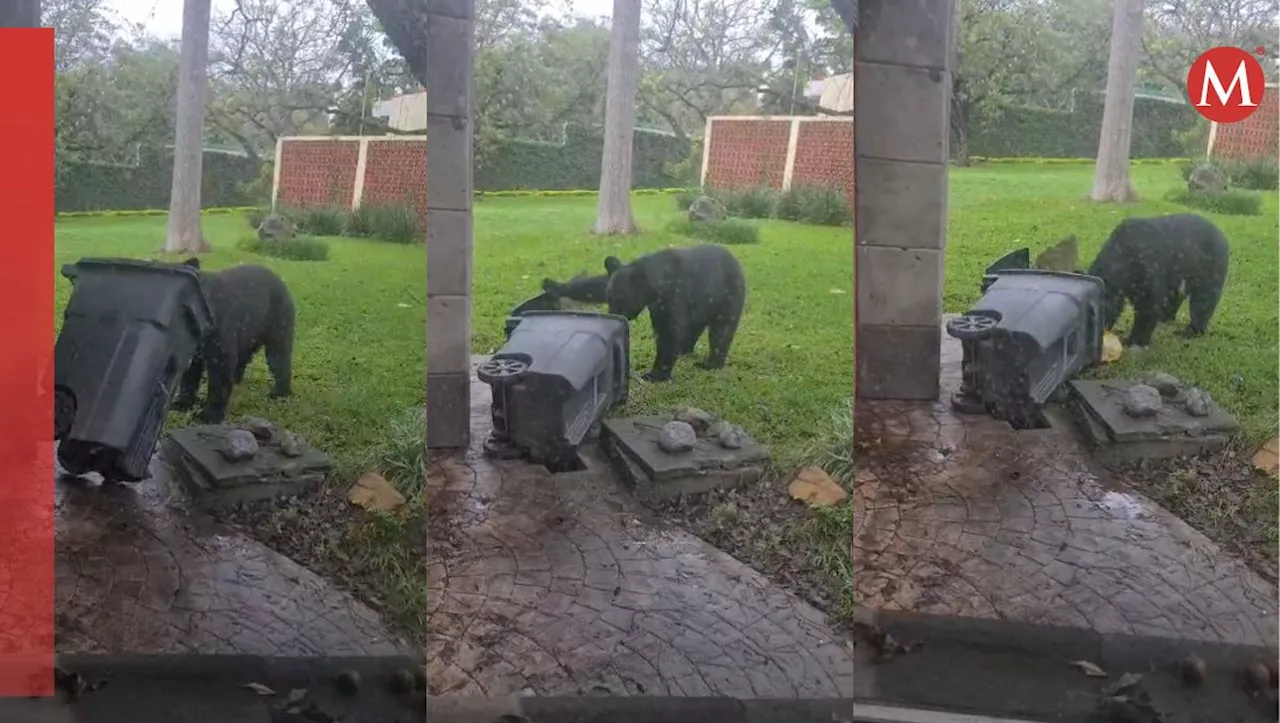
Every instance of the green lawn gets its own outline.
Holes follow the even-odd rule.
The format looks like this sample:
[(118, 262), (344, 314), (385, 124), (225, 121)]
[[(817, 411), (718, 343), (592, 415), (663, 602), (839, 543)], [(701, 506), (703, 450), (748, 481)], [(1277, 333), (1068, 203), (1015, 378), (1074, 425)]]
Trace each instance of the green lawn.
[[(1086, 199), (1093, 180), (1093, 165), (1003, 165), (951, 170), (950, 211), (944, 303), (947, 312), (962, 312), (980, 296), (979, 283), (985, 266), (1007, 251), (1028, 245), (1034, 254), (1073, 232), (1079, 238), (1081, 265), (1090, 263), (1114, 226), (1124, 217), (1189, 212), (1185, 207), (1162, 200), (1170, 189), (1186, 186), (1176, 165), (1133, 165), (1134, 184), (1143, 201), (1135, 204), (1095, 204)], [(1280, 330), (1277, 238), (1280, 230), (1276, 193), (1265, 193), (1262, 216), (1231, 216), (1199, 212), (1223, 229), (1231, 244), (1231, 264), (1224, 296), (1214, 316), (1208, 336), (1186, 341), (1171, 333), (1186, 323), (1187, 307), (1183, 305), (1177, 325), (1161, 325), (1150, 347), (1096, 371), (1101, 376), (1130, 378), (1151, 370), (1161, 370), (1200, 385), (1241, 418), (1242, 441), (1249, 448), (1276, 433), (1279, 392), (1277, 378)], [(1117, 325), (1122, 331), (1130, 328), (1131, 311)]]
[[(330, 239), (331, 259), (325, 262), (282, 261), (235, 250), (235, 244), (250, 229), (240, 214), (206, 215), (203, 228), (215, 251), (201, 258), (203, 268), (213, 270), (246, 262), (271, 267), (287, 282), (297, 307), (292, 398), (276, 400), (268, 397), (271, 381), (263, 356), (259, 353), (232, 397), (228, 417), (261, 416), (278, 422), (331, 453), (341, 466), (358, 465), (367, 453), (381, 445), (389, 427), (405, 408), (424, 403), (425, 331), (425, 253), (422, 247), (352, 239)], [(166, 216), (154, 217), (84, 218), (59, 219), (56, 229), (56, 265), (55, 329), (61, 326), (62, 311), (73, 287), (60, 273), (61, 265), (89, 256), (159, 258), (166, 231)], [(188, 420), (184, 414), (172, 413), (174, 423)]]
[[(749, 289), (745, 312), (725, 369), (702, 371), (693, 361), (706, 356), (706, 338), (700, 341), (696, 357), (681, 359), (670, 382), (653, 385), (633, 377), (627, 413), (645, 413), (687, 404), (707, 409), (741, 425), (772, 447), (776, 459), (785, 465), (797, 461), (816, 430), (830, 426), (831, 411), (850, 396), (853, 359), (852, 235), (849, 228), (808, 226), (778, 221), (763, 221), (759, 245), (729, 247), (744, 265)], [(595, 237), (588, 232), (597, 210), (595, 197), (490, 198), (475, 206), (473, 351), (490, 354), (502, 344), (504, 318), (514, 305), (540, 292), (543, 277), (562, 279), (581, 273), (603, 273), (603, 258), (614, 254), (625, 261), (669, 245), (691, 245), (697, 242), (664, 231), (671, 220), (681, 216), (671, 195), (633, 196), (633, 208), (643, 233), (633, 237)], [(655, 353), (647, 313), (632, 324), (632, 367), (637, 373), (648, 369)]]

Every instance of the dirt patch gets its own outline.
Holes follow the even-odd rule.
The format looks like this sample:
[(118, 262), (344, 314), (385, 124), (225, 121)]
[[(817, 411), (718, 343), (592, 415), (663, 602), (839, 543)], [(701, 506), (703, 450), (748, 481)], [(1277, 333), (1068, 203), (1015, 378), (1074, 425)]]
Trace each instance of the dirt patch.
[(664, 518), (679, 525), (749, 566), (831, 616), (833, 625), (852, 632), (852, 581), (824, 566), (824, 560), (847, 553), (846, 560), (852, 555), (851, 521), (848, 534), (843, 535), (843, 550), (840, 536), (825, 534), (818, 515), (788, 497), (786, 480), (768, 473), (760, 482), (745, 488), (713, 491), (700, 495), (671, 500), (657, 507)]
[[(386, 623), (416, 643), (425, 644), (425, 614), (426, 529), (423, 513), (410, 510), (395, 516), (376, 516), (349, 503), (343, 490), (327, 485), (314, 494), (238, 505), (215, 513), (220, 520), (290, 558), (319, 575), (330, 580), (380, 614)], [(388, 574), (388, 566), (395, 567), (395, 574)]]
[(1277, 545), (1277, 480), (1258, 473), (1247, 456), (1230, 447), (1226, 451), (1196, 458), (1156, 461), (1110, 466), (1110, 471), (1214, 541), (1240, 556), (1255, 572), (1273, 583), (1277, 582), (1277, 565), (1280, 560), (1280, 550)]

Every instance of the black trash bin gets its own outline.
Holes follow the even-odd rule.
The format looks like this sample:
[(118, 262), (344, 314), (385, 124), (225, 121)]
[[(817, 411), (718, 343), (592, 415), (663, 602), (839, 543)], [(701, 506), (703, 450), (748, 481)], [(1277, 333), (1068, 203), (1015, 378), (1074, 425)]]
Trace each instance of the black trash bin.
[(1006, 256), (988, 269), (983, 281), (984, 296), (964, 315), (947, 321), (947, 333), (962, 342), (964, 352), (962, 389), (952, 400), (953, 409), (966, 413), (991, 413), (1018, 429), (1040, 427), (1042, 406), (1075, 374), (1101, 361), (1103, 329), (1102, 304), (1105, 290), (1102, 280), (1088, 275), (1027, 269), (1025, 249)]
[(555, 471), (566, 471), (580, 464), (576, 451), (589, 432), (612, 406), (626, 401), (629, 378), (629, 325), (624, 317), (603, 313), (580, 311), (525, 311), (503, 347), (477, 368), (477, 377), (492, 388), (493, 433), (484, 443), (488, 455), (506, 458), (524, 457)]
[(55, 438), (59, 440), (58, 460), (73, 475), (94, 471), (111, 480), (132, 481), (144, 479), (172, 394), (196, 351), (201, 338), (214, 324), (196, 269), (183, 265), (122, 259), (86, 258), (61, 270), (74, 284), (54, 353)]
[(525, 313), (532, 311), (560, 311), (563, 307), (560, 298), (547, 293), (543, 293), (530, 298), (513, 308), (505, 321), (504, 329), (505, 335), (509, 339), (514, 330), (520, 323)]

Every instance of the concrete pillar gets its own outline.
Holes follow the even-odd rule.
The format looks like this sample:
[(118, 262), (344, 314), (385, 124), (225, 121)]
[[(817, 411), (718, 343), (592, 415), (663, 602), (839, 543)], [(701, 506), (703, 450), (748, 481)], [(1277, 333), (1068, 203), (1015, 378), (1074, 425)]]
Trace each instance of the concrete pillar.
[(855, 225), (857, 395), (865, 399), (937, 399), (939, 392), (942, 291), (946, 230), (949, 115), (954, 34), (954, 0), (861, 0), (855, 37), (854, 91), (855, 135)]
[(473, 21), (474, 3), (469, 0), (427, 0), (427, 223), (427, 444), (429, 448), (457, 448), (469, 445), (470, 320), (472, 273), (472, 113)]

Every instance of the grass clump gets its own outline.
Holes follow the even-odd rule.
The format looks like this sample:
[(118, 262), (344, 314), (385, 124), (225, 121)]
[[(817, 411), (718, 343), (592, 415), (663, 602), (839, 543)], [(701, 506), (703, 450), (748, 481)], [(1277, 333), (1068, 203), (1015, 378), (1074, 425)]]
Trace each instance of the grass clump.
[(324, 261), (329, 259), (329, 245), (324, 240), (308, 236), (297, 236), (286, 241), (264, 241), (253, 235), (243, 237), (236, 246), (239, 250), (280, 259), (299, 261)]
[(676, 194), (675, 200), (679, 210), (686, 211), (700, 195), (710, 195), (721, 202), (730, 216), (742, 219), (763, 219), (772, 218), (821, 226), (843, 226), (851, 223), (852, 213), (847, 193), (842, 189), (835, 187), (811, 186), (796, 186), (780, 193), (766, 186), (758, 186), (753, 188), (704, 190), (690, 189)]
[(1262, 200), (1259, 194), (1234, 188), (1229, 188), (1220, 192), (1192, 192), (1185, 189), (1174, 189), (1166, 196), (1166, 200), (1191, 208), (1213, 213), (1242, 216), (1256, 216), (1262, 213)]
[(270, 209), (260, 207), (245, 212), (244, 215), (246, 221), (250, 227), (255, 230), (258, 229), (262, 222), (270, 213)]
[(760, 240), (760, 234), (757, 226), (741, 219), (730, 218), (719, 221), (694, 222), (685, 217), (671, 221), (667, 228), (668, 232), (704, 241), (728, 245), (738, 245), (757, 244)]
[(1275, 191), (1280, 189), (1280, 163), (1266, 160), (1250, 160), (1246, 161), (1224, 160), (1207, 161), (1201, 160), (1196, 162), (1181, 164), (1180, 171), (1184, 181), (1188, 181), (1196, 168), (1206, 164), (1211, 165), (1221, 171), (1227, 178), (1231, 187), (1236, 189), (1258, 191)]
[(778, 195), (773, 189), (765, 186), (758, 186), (749, 188), (730, 190), (718, 190), (712, 194), (722, 202), (730, 215), (741, 218), (754, 219), (761, 219), (773, 217), (777, 205)]
[(812, 225), (829, 226), (842, 226), (850, 223), (852, 215), (847, 196), (841, 189), (829, 187), (802, 187), (796, 190), (799, 220)]
[(421, 220), (416, 210), (408, 206), (400, 205), (363, 205), (350, 215), (352, 223), (365, 232), (358, 234), (353, 231), (352, 235), (361, 235), (399, 244), (410, 244), (423, 241), (425, 234)]

